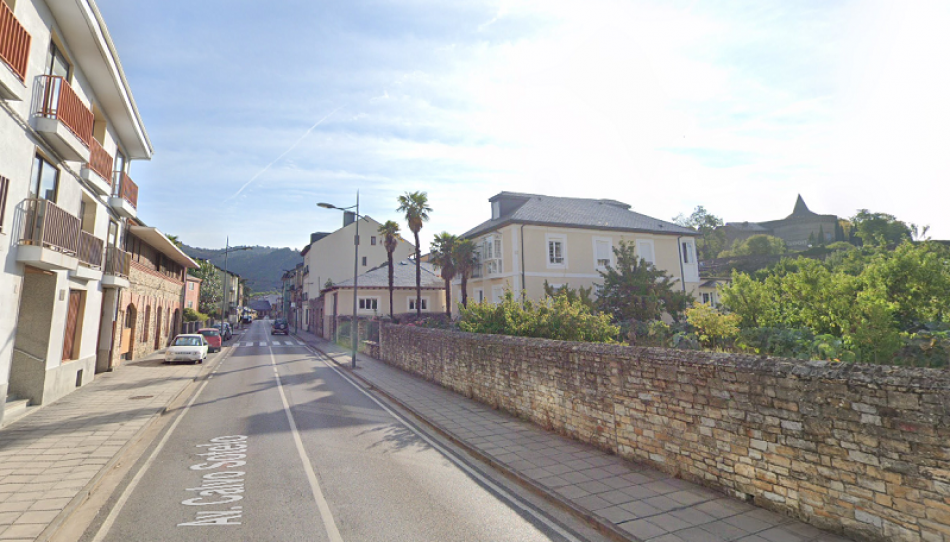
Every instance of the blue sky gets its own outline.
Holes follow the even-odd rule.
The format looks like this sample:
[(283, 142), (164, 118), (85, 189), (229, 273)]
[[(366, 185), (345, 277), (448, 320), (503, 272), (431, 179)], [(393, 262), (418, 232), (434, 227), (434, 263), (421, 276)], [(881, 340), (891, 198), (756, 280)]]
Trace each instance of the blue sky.
[(398, 219), (396, 197), (407, 191), (427, 191), (434, 212), (422, 235), (424, 245), (438, 232), (462, 233), (490, 216), (488, 198), (502, 190), (620, 200), (649, 215), (666, 220), (700, 205), (728, 221), (769, 220), (787, 216), (800, 192), (813, 211), (850, 216), (863, 207), (931, 227), (931, 237), (950, 239), (947, 174), (950, 169), (950, 37), (950, 4), (943, 2), (642, 2), (634, 0), (328, 1), (164, 0), (160, 2), (97, 1), (114, 40), (156, 152), (151, 162), (134, 162), (130, 175), (140, 185), (139, 214), (145, 222), (196, 246), (221, 247), (224, 243), (302, 248), (312, 231), (332, 231), (341, 224), (340, 213), (315, 207), (318, 201), (349, 206), (360, 189), (362, 211), (379, 220)]

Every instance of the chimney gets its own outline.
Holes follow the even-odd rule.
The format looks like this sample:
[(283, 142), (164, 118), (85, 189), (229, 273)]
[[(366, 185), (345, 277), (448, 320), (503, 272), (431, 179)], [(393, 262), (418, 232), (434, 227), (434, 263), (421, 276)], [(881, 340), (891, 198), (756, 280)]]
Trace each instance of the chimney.
[(355, 221), (355, 213), (351, 211), (345, 211), (343, 215), (343, 228), (351, 224)]

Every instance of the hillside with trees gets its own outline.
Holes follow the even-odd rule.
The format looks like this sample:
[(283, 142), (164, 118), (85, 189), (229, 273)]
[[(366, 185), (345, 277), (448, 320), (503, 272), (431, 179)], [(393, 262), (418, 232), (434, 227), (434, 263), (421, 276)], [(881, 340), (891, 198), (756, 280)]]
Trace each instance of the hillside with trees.
[[(236, 251), (228, 253), (228, 270), (237, 274), (247, 280), (247, 285), (252, 292), (257, 292), (281, 289), (280, 278), (284, 270), (291, 269), (303, 261), (299, 251), (289, 248), (282, 248), (255, 246), (248, 250)], [(182, 250), (192, 258), (206, 259), (220, 267), (224, 267), (225, 257), (222, 249), (211, 249), (192, 247), (183, 244)]]

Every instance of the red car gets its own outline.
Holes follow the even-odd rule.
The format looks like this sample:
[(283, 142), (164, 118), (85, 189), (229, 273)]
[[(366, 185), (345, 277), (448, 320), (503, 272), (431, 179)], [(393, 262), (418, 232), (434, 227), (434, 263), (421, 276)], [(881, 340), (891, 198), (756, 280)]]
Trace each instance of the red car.
[(203, 335), (208, 343), (209, 348), (209, 352), (216, 352), (221, 350), (222, 344), (222, 338), (219, 330), (214, 328), (205, 328), (197, 330), (197, 333)]

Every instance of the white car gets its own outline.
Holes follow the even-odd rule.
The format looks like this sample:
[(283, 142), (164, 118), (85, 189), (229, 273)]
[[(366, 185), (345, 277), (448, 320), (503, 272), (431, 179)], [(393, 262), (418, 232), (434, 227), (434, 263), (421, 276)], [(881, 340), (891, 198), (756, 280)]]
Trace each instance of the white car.
[(164, 361), (169, 362), (190, 361), (194, 363), (201, 363), (207, 358), (209, 347), (208, 343), (202, 334), (183, 334), (178, 335), (166, 351)]

